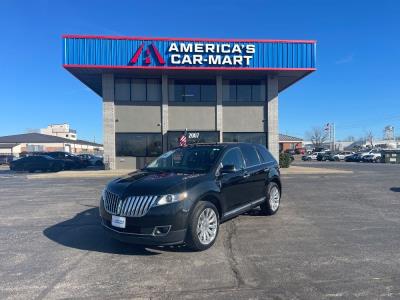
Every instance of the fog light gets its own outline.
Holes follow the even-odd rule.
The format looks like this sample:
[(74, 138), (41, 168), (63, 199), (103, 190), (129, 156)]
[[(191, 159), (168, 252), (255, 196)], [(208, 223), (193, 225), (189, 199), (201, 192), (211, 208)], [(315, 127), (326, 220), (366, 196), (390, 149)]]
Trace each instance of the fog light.
[(157, 226), (154, 228), (153, 235), (157, 236), (164, 235), (168, 234), (170, 230), (171, 226), (172, 225), (169, 225), (165, 226)]

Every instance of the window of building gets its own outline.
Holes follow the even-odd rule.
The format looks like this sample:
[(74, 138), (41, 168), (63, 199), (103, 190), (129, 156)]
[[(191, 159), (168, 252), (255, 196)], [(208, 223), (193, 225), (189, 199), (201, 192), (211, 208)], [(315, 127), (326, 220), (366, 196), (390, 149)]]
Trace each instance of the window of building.
[(263, 86), (262, 81), (253, 81), (231, 80), (223, 80), (223, 101), (228, 102), (255, 102), (264, 101), (262, 98), (262, 90)]
[(115, 78), (115, 101), (161, 101), (161, 79), (149, 79), (131, 78), (133, 79), (125, 78)]
[(139, 133), (116, 133), (116, 155), (119, 156), (149, 157), (156, 157), (162, 154), (162, 135), (159, 133), (147, 133), (143, 134)]
[(243, 142), (259, 144), (266, 145), (266, 133), (243, 133), (233, 132), (227, 133), (229, 132), (224, 132), (223, 135), (223, 141), (226, 142)]
[(115, 79), (115, 100), (120, 101), (130, 101), (130, 79), (124, 79), (120, 78), (122, 79)]
[(209, 102), (216, 101), (216, 85), (215, 80), (184, 80), (171, 79), (169, 82), (169, 100), (172, 102)]
[[(219, 132), (217, 131), (191, 131), (187, 132), (187, 144), (202, 143), (217, 143), (219, 140)], [(169, 131), (167, 135), (167, 140), (168, 150), (170, 150), (175, 148), (179, 146), (179, 139), (182, 135), (184, 131)]]

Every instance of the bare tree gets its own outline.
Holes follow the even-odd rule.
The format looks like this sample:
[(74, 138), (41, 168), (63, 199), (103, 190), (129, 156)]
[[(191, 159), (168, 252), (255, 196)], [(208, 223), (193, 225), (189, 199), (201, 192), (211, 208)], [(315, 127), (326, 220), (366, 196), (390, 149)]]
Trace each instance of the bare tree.
[(374, 138), (373, 134), (371, 130), (369, 130), (368, 132), (367, 130), (366, 137), (366, 143), (369, 143), (372, 148), (373, 146), (373, 138)]
[(316, 147), (320, 147), (326, 142), (328, 138), (328, 134), (325, 132), (323, 128), (319, 127), (313, 127), (312, 130), (306, 133), (307, 138), (311, 140), (315, 148)]

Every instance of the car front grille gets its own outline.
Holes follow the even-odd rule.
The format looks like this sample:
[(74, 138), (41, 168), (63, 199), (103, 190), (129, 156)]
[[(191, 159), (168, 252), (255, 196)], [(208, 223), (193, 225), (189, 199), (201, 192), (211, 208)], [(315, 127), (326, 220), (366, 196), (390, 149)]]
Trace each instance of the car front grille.
[(133, 196), (122, 199), (117, 195), (106, 190), (105, 193), (104, 206), (106, 211), (111, 214), (130, 217), (141, 217), (145, 215), (157, 200), (158, 196), (153, 195), (139, 196)]

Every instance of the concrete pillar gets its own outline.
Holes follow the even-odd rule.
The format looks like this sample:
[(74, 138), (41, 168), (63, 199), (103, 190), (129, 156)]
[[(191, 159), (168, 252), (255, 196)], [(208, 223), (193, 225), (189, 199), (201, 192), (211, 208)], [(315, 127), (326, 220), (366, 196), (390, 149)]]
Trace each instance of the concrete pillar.
[(266, 130), (267, 134), (267, 146), (272, 155), (279, 161), (279, 134), (278, 111), (278, 79), (272, 76), (268, 76), (267, 81), (267, 92), (266, 115), (266, 121), (264, 126)]
[(103, 106), (103, 132), (104, 154), (104, 160), (105, 164), (108, 169), (112, 170), (116, 168), (116, 162), (115, 139), (115, 115), (114, 92), (114, 78), (113, 74), (102, 74), (102, 84)]
[(168, 122), (168, 95), (169, 97), (168, 88), (168, 76), (164, 74), (162, 76), (162, 95), (161, 116), (161, 131), (163, 139), (162, 138), (163, 144), (163, 152), (167, 152), (167, 142)]
[(223, 109), (222, 107), (223, 95), (222, 76), (218, 75), (216, 78), (216, 91), (217, 95), (216, 112), (215, 114), (216, 118), (216, 130), (219, 131), (219, 142), (223, 142)]

